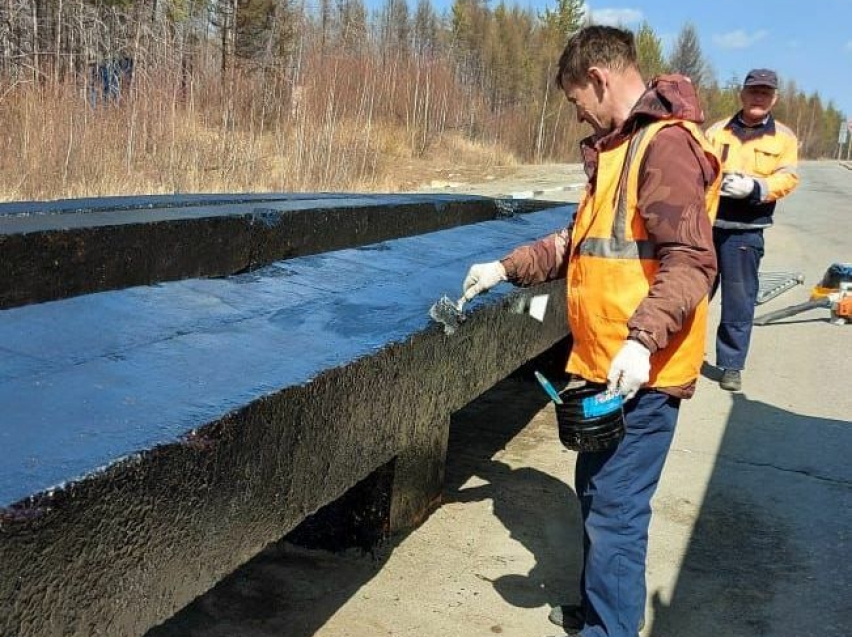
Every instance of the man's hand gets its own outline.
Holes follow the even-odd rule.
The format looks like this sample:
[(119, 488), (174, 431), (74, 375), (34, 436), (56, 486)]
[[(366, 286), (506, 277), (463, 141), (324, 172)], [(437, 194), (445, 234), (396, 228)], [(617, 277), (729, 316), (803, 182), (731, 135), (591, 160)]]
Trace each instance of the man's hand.
[(721, 185), (721, 195), (737, 199), (741, 199), (749, 197), (753, 192), (755, 185), (755, 179), (738, 173), (729, 173), (724, 176)]
[(649, 380), (650, 372), (650, 351), (643, 345), (637, 341), (627, 339), (614, 358), (611, 364), (607, 379), (608, 379), (608, 389), (620, 391), (626, 401), (632, 398), (642, 386)]
[(504, 267), (500, 261), (476, 264), (470, 268), (463, 282), (463, 301), (469, 301), (477, 295), (490, 289), (499, 283), (507, 280), (507, 275)]

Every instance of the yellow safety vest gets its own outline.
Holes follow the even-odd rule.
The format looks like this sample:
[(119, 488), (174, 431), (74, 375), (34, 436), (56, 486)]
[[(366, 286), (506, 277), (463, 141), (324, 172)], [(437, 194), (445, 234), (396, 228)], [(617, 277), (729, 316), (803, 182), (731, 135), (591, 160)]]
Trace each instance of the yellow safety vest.
[(743, 142), (727, 125), (730, 120), (723, 120), (712, 125), (707, 131), (706, 136), (720, 157), (724, 172), (739, 172), (766, 181), (764, 202), (775, 201), (787, 195), (795, 189), (799, 181), (797, 172), (798, 158), (798, 141), (792, 130), (774, 119), (774, 134), (763, 134)]
[[(667, 126), (677, 125), (686, 129), (701, 146), (709, 159), (718, 166), (718, 158), (700, 130), (692, 123), (679, 120), (662, 120), (644, 127), (616, 147), (600, 153), (595, 188), (579, 205), (572, 233), (572, 250), (567, 273), (568, 319), (573, 339), (573, 345), (566, 370), (591, 381), (605, 382), (612, 360), (628, 336), (627, 323), (649, 291), (659, 268), (654, 243), (649, 240), (644, 221), (638, 211), (639, 167), (649, 144), (657, 132)], [(652, 355), (649, 387), (669, 387), (685, 385), (697, 378), (703, 358), (707, 310), (706, 296), (685, 321), (682, 330), (671, 337), (667, 346)], [(705, 195), (706, 208), (712, 224), (718, 202), (720, 174)]]

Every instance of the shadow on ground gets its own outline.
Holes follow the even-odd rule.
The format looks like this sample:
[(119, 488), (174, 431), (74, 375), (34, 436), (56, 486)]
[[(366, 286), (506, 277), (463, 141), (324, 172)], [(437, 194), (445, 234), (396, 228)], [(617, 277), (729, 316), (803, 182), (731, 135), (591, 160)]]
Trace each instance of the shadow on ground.
[[(508, 604), (528, 608), (563, 601), (569, 582), (576, 582), (579, 545), (576, 498), (561, 481), (529, 467), (515, 468), (493, 458), (517, 435), (548, 401), (531, 374), (537, 368), (556, 379), (566, 348), (562, 343), (522, 368), (452, 416), (443, 502), (467, 502), (488, 498), (493, 500), (494, 512), (515, 540), (521, 543), (535, 557), (535, 566), (527, 573), (504, 575), (491, 582)], [(406, 536), (388, 539), (370, 554), (354, 550), (337, 553), (305, 549), (292, 545), (286, 537), (271, 546), (163, 624), (148, 631), (144, 637), (281, 637), (310, 637), (377, 573)], [(553, 559), (554, 547), (568, 546), (558, 560)], [(465, 486), (472, 477), (478, 478), (476, 487)]]
[[(558, 383), (566, 352), (557, 349), (550, 358), (527, 365), (495, 391), (485, 394), (459, 414), (451, 431), (444, 501), (463, 503), (491, 499), (493, 513), (514, 540), (533, 556), (534, 566), (526, 573), (505, 574), (491, 581), (496, 590), (508, 604), (521, 608), (534, 608), (563, 603), (576, 591), (580, 568), (581, 532), (579, 508), (575, 494), (562, 480), (528, 465), (529, 457), (501, 452), (505, 446), (545, 405), (544, 395), (532, 377), (532, 370), (537, 369)], [(477, 478), (473, 487), (464, 483), (472, 477)], [(505, 427), (510, 427), (502, 434), (496, 433)], [(565, 466), (565, 474), (572, 468)]]
[(666, 602), (658, 592), (652, 594), (654, 624), (646, 634), (655, 637), (753, 637), (763, 635), (848, 637), (852, 620), (852, 570), (849, 563), (848, 529), (852, 528), (852, 464), (839, 449), (852, 450), (852, 429), (849, 422), (799, 414), (753, 400), (742, 394), (732, 394), (733, 404), (716, 462), (671, 599)]

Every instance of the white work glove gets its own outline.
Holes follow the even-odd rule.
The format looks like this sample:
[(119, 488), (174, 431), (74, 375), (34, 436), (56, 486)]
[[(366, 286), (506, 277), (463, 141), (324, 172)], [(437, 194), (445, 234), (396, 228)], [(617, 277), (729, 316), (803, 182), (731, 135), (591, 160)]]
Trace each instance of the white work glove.
[(755, 185), (755, 179), (739, 173), (728, 173), (723, 178), (721, 185), (721, 195), (724, 196), (737, 199), (742, 199), (750, 196), (754, 189)]
[(463, 296), (459, 303), (465, 302), (470, 300), (480, 293), (487, 291), (499, 283), (507, 280), (507, 275), (504, 267), (500, 261), (494, 261), (492, 262), (476, 264), (471, 266), (465, 278), (462, 286), (463, 290)]
[(616, 390), (622, 394), (625, 400), (631, 399), (643, 385), (648, 382), (650, 374), (650, 351), (638, 341), (627, 339), (613, 360), (607, 377), (609, 390)]

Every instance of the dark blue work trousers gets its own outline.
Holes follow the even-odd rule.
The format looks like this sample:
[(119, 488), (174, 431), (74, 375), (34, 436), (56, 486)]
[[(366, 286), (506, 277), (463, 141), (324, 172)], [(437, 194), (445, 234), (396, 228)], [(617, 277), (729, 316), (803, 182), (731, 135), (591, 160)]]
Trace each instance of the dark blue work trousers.
[(617, 447), (603, 452), (578, 453), (575, 474), (575, 488), (579, 498), (584, 525), (584, 561), (581, 582), (581, 598), (585, 613), (585, 624), (581, 634), (585, 637), (636, 637), (640, 620), (644, 614), (646, 595), (645, 569), (649, 526), (651, 517), (651, 499), (656, 489), (673, 436), (681, 399), (651, 390), (643, 390), (625, 404), (625, 436)]
[(756, 300), (759, 289), (758, 271), (764, 252), (763, 229), (735, 230), (714, 227), (713, 233), (718, 265), (718, 271), (711, 298), (721, 287), (721, 317), (716, 336), (716, 366), (723, 369), (743, 370), (750, 344)]

